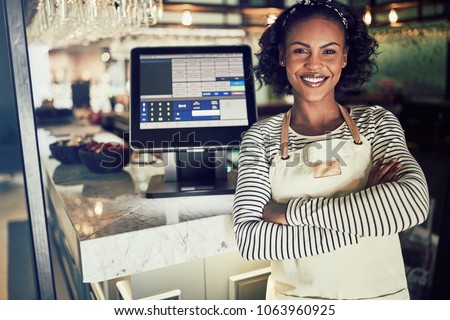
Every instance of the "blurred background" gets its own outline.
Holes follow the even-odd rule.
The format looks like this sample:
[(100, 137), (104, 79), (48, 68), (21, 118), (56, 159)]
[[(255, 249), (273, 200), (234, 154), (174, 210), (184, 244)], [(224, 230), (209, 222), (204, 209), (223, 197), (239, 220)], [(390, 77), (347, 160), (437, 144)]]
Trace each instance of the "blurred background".
[[(111, 1), (23, 0), (36, 124), (38, 128), (50, 125), (64, 125), (76, 119), (97, 125), (120, 136), (126, 135), (128, 128), (129, 94), (129, 53), (131, 48), (139, 46), (210, 45), (249, 44), (255, 54), (259, 51), (258, 40), (266, 25), (272, 23), (279, 12), (295, 2), (291, 0), (197, 0)], [(338, 99), (344, 104), (378, 104), (392, 111), (401, 121), (411, 151), (423, 167), (428, 180), (432, 202), (430, 219), (423, 225), (402, 234), (402, 238), (408, 281), (413, 299), (429, 299), (450, 296), (446, 271), (450, 249), (448, 238), (443, 232), (449, 225), (449, 197), (450, 117), (449, 28), (450, 8), (448, 1), (440, 0), (391, 1), (385, 0), (341, 0), (356, 10), (368, 25), (370, 33), (379, 43), (378, 72), (362, 89), (343, 93)], [(5, 4), (3, 0), (0, 4), (0, 38), (2, 45), (0, 49), (0, 97), (0, 249), (0, 299), (35, 299), (36, 294), (32, 244), (30, 240), (17, 114), (15, 103), (5, 18)], [(260, 118), (286, 111), (291, 103), (290, 98), (277, 96), (268, 88), (262, 87), (255, 93)], [(55, 276), (66, 282), (63, 269), (55, 262)], [(70, 290), (60, 290), (60, 298), (72, 298)]]

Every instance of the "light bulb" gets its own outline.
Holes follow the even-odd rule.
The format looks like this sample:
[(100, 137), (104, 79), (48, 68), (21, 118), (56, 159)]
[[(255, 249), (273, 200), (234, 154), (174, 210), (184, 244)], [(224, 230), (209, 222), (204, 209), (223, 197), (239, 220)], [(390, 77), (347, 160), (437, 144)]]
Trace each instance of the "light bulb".
[(370, 9), (369, 5), (368, 7), (367, 5), (365, 13), (363, 17), (363, 22), (364, 20), (365, 24), (369, 26), (370, 25), (372, 21), (372, 17)]
[(274, 14), (272, 13), (268, 15), (267, 18), (267, 24), (270, 25), (274, 23), (277, 18), (278, 17)]
[(104, 62), (108, 62), (110, 60), (111, 56), (109, 52), (103, 52), (101, 56), (101, 60)]
[(398, 16), (395, 9), (391, 9), (389, 13), (389, 20), (391, 24), (395, 24), (397, 22), (398, 18)]
[(185, 26), (190, 26), (192, 24), (193, 18), (190, 10), (184, 10), (182, 16), (182, 24)]

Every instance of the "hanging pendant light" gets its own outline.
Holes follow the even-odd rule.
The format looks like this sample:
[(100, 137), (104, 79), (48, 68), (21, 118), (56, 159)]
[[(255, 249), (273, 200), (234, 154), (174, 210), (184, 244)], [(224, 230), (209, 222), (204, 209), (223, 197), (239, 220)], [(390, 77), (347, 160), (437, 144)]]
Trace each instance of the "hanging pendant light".
[(267, 22), (266, 20), (267, 25), (271, 25), (272, 24), (276, 21), (277, 17), (277, 15), (273, 13), (270, 13), (267, 17)]
[(363, 16), (363, 20), (368, 27), (370, 25), (372, 21), (372, 17), (370, 7), (369, 5), (366, 5), (365, 12)]
[(391, 9), (389, 13), (389, 20), (391, 24), (392, 25), (396, 24), (398, 20), (398, 16), (397, 13), (395, 9)]
[(185, 26), (190, 26), (192, 24), (193, 20), (192, 14), (190, 10), (184, 10), (182, 14), (182, 24)]

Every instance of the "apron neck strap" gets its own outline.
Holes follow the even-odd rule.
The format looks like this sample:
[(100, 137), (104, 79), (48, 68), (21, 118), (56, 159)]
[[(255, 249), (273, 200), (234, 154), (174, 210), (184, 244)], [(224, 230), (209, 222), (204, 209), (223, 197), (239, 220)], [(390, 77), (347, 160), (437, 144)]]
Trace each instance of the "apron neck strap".
[(354, 121), (346, 109), (346, 108), (339, 104), (338, 103), (339, 109), (352, 135), (355, 144), (361, 144), (362, 142), (361, 143), (360, 133)]
[[(290, 123), (291, 113), (291, 109), (285, 113), (282, 123), (281, 134), (281, 146), (280, 144), (281, 152), (281, 156), (284, 160), (288, 158), (288, 132)], [(361, 140), (359, 131), (355, 123), (346, 109), (342, 105), (338, 104), (339, 110), (345, 121), (352, 135), (355, 144), (361, 144)]]

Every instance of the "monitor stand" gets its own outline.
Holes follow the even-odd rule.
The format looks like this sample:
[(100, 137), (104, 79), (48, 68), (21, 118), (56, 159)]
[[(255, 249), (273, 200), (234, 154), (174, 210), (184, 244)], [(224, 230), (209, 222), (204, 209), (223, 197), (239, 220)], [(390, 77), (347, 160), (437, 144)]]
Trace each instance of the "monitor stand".
[(230, 178), (227, 169), (226, 150), (219, 150), (209, 151), (202, 149), (192, 149), (192, 150), (163, 153), (164, 175), (153, 176), (150, 180), (146, 195), (147, 198), (160, 198), (190, 196), (205, 195), (234, 194), (235, 189), (235, 179)]

